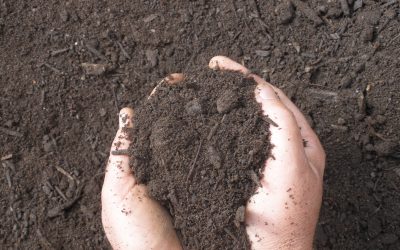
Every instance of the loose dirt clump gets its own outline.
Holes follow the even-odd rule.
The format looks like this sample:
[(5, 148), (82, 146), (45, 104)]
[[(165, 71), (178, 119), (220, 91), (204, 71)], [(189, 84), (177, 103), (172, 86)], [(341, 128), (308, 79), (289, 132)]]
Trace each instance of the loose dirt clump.
[(245, 230), (244, 220), (245, 204), (255, 191), (257, 184), (254, 180), (254, 175), (259, 176), (270, 150), (269, 137), (269, 125), (262, 117), (261, 110), (254, 97), (254, 82), (235, 74), (227, 74), (200, 69), (187, 78), (180, 86), (161, 86), (153, 96), (140, 107), (135, 110), (135, 123), (132, 152), (132, 158), (134, 173), (139, 182), (148, 185), (151, 196), (164, 205), (172, 216), (174, 225), (177, 230), (185, 249), (249, 249), (249, 244)]

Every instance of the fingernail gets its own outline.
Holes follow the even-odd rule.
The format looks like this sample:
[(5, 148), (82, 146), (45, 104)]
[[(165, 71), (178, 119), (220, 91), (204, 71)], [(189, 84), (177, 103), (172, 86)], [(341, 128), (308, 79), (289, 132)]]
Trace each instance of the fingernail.
[(119, 114), (119, 127), (123, 128), (124, 127), (131, 127), (132, 125), (132, 109), (129, 108), (125, 108), (121, 110)]
[(270, 87), (265, 85), (258, 86), (258, 87), (260, 90), (259, 95), (261, 99), (266, 100), (274, 100), (278, 99), (277, 95), (276, 95), (274, 90)]
[(127, 125), (129, 118), (128, 114), (124, 113), (120, 113), (119, 116), (119, 126), (122, 127), (128, 126)]

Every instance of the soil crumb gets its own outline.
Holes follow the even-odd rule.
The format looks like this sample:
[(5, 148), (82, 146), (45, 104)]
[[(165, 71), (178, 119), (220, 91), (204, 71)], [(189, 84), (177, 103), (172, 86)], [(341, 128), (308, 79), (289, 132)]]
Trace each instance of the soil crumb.
[(150, 195), (160, 202), (171, 214), (175, 228), (185, 249), (250, 249), (250, 243), (247, 237), (244, 221), (244, 206), (258, 187), (253, 175), (259, 176), (270, 150), (269, 135), (269, 125), (263, 118), (261, 109), (254, 97), (255, 84), (252, 80), (243, 78), (240, 74), (216, 72), (202, 69), (188, 74), (188, 78), (178, 86), (160, 86), (155, 95), (135, 110), (135, 123), (132, 153), (134, 173), (139, 182), (148, 185)]

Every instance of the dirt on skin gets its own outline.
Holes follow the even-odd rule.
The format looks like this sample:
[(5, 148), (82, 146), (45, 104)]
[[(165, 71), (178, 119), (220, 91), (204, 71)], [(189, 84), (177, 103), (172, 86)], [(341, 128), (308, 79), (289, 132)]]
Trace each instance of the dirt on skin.
[(154, 95), (135, 111), (135, 127), (133, 132), (132, 167), (138, 182), (148, 185), (150, 195), (164, 206), (172, 216), (174, 226), (185, 249), (249, 249), (250, 245), (244, 223), (245, 205), (258, 186), (260, 176), (270, 149), (269, 140), (269, 124), (254, 96), (255, 84), (253, 80), (245, 79), (242, 76), (228, 73), (214, 72), (203, 67), (192, 67), (186, 75), (184, 82), (172, 85), (166, 83), (159, 85)]
[(315, 242), (316, 249), (400, 249), (400, 223), (400, 172), (399, 167), (400, 107), (400, 21), (398, 0), (336, 0), (332, 1), (316, 0), (302, 1), (298, 0), (168, 1), (136, 1), (118, 0), (108, 1), (0, 0), (0, 155), (1, 159), (0, 204), (0, 245), (4, 248), (35, 249), (40, 248), (73, 249), (105, 249), (109, 247), (101, 226), (100, 211), (100, 194), (105, 165), (111, 143), (117, 129), (118, 110), (125, 106), (137, 107), (161, 79), (170, 73), (182, 71), (191, 65), (207, 65), (211, 57), (218, 54), (229, 56), (284, 90), (305, 114), (322, 141), (327, 153), (327, 164), (324, 185), (324, 197)]

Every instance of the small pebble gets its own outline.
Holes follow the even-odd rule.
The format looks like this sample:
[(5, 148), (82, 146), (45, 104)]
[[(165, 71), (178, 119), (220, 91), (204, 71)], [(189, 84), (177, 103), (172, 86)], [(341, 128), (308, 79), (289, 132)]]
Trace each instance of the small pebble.
[(80, 171), (76, 169), (75, 168), (72, 172), (73, 175), (77, 177), (79, 177), (80, 173)]
[(346, 123), (345, 119), (340, 117), (339, 119), (338, 117), (338, 124), (341, 125), (345, 125)]
[(101, 117), (104, 117), (106, 114), (106, 110), (103, 108), (101, 108), (99, 112)]
[(322, 15), (325, 15), (326, 14), (328, 10), (327, 6), (323, 5), (319, 6), (317, 8), (318, 13)]
[(60, 13), (60, 17), (62, 21), (63, 22), (67, 22), (69, 19), (69, 14), (66, 9), (62, 9)]
[(283, 1), (282, 3), (278, 5), (275, 9), (275, 12), (277, 16), (278, 23), (281, 24), (287, 24), (291, 22), (294, 16), (294, 9), (292, 3), (289, 1)]
[(51, 190), (50, 189), (47, 185), (44, 185), (42, 188), (42, 189), (46, 195), (51, 196), (52, 194)]
[(195, 115), (202, 114), (202, 107), (198, 99), (194, 99), (186, 104), (185, 107), (186, 112), (190, 115)]

